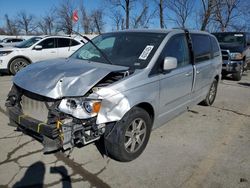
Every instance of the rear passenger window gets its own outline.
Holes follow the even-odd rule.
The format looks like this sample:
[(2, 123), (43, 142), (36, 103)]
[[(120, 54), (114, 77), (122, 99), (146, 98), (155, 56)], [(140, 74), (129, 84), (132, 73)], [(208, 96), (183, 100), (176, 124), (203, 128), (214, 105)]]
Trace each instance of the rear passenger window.
[(164, 57), (174, 57), (176, 58), (178, 63), (177, 66), (178, 67), (182, 67), (189, 64), (189, 52), (186, 39), (184, 35), (182, 34), (174, 36), (168, 41), (164, 50)]
[(43, 49), (55, 48), (55, 42), (54, 38), (48, 38), (50, 39), (46, 39), (39, 43), (38, 45), (41, 45)]
[(195, 60), (196, 64), (197, 63), (211, 59), (211, 46), (210, 39), (208, 35), (195, 34), (191, 34), (192, 44), (193, 44), (193, 48)]
[(80, 44), (78, 41), (71, 39), (71, 46), (75, 46)]
[(213, 56), (214, 57), (221, 55), (220, 54), (220, 49), (216, 40), (214, 37), (210, 37), (212, 46)]
[(59, 38), (57, 39), (58, 43), (58, 47), (57, 45), (58, 48), (64, 47), (75, 46), (79, 44), (80, 43), (72, 39), (64, 38)]
[(21, 39), (13, 39), (13, 42), (20, 42), (24, 40)]

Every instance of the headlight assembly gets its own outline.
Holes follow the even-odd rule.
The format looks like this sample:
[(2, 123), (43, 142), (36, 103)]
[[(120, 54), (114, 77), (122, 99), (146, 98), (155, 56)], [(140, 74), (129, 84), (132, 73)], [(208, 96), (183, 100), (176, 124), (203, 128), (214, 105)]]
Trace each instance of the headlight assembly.
[(241, 53), (230, 53), (231, 60), (242, 60), (243, 57)]
[(97, 115), (100, 110), (101, 106), (101, 100), (92, 99), (78, 98), (70, 98), (68, 99), (63, 99), (60, 103), (58, 107), (60, 111), (65, 112), (63, 113), (69, 114), (79, 119), (84, 119), (93, 117)]
[(0, 56), (5, 56), (11, 53), (13, 51), (0, 51)]

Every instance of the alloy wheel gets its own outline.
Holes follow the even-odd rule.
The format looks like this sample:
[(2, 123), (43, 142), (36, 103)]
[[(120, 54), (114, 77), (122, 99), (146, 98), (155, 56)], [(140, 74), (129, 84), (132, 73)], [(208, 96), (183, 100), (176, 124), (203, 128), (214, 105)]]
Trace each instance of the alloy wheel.
[(146, 124), (144, 120), (140, 118), (136, 118), (138, 119), (133, 120), (131, 124), (128, 127), (128, 128), (125, 133), (125, 141), (124, 145), (127, 152), (132, 153), (136, 152), (142, 146), (146, 136)]

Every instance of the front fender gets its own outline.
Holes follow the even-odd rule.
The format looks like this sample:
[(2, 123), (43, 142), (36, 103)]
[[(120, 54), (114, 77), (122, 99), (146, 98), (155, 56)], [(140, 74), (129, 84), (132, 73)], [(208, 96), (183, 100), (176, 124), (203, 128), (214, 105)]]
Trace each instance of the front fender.
[(154, 82), (123, 92), (119, 92), (114, 90), (110, 88), (104, 88), (98, 92), (98, 96), (102, 96), (106, 94), (110, 95), (107, 97), (103, 97), (102, 104), (100, 111), (97, 117), (97, 121), (96, 123), (98, 124), (117, 121), (121, 120), (125, 113), (135, 106), (136, 106), (141, 103), (149, 103), (153, 108), (155, 113), (156, 112), (158, 111), (159, 95), (159, 84), (158, 82)]

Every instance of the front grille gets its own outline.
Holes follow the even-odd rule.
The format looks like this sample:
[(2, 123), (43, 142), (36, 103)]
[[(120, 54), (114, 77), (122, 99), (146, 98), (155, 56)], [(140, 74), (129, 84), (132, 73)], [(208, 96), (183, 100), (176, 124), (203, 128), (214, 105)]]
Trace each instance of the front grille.
[(45, 102), (35, 100), (28, 97), (24, 95), (22, 97), (21, 106), (22, 104), (22, 109), (24, 114), (29, 116), (35, 119), (45, 122), (47, 122), (48, 112), (48, 108), (46, 106)]

